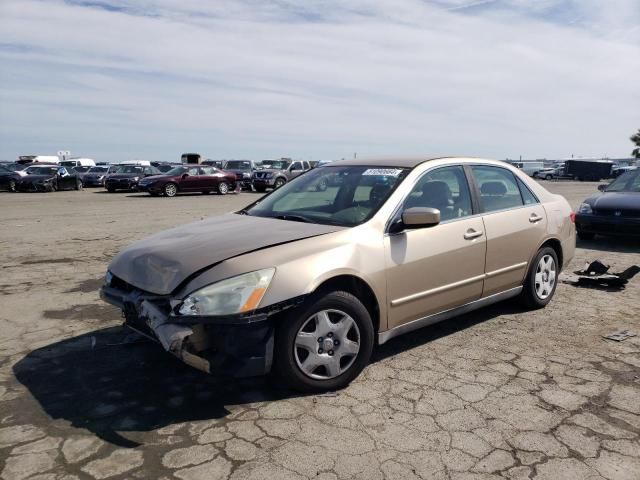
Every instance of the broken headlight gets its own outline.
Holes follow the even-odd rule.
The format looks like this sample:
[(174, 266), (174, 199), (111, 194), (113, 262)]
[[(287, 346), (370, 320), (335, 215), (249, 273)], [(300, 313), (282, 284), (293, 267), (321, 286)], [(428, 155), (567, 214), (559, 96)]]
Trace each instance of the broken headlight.
[(209, 285), (188, 295), (178, 307), (179, 315), (201, 316), (206, 315), (219, 316), (250, 312), (257, 308), (265, 293), (275, 273), (274, 267), (244, 274)]

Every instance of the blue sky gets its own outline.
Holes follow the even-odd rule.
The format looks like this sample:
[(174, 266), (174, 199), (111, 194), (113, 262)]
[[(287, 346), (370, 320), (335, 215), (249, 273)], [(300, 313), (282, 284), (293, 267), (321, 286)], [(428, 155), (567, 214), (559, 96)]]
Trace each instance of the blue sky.
[(51, 154), (61, 149), (107, 162), (127, 159), (176, 160), (182, 152), (197, 151), (210, 158), (268, 158), (284, 156), (311, 159), (333, 159), (357, 155), (447, 153), (492, 157), (627, 156), (632, 148), (628, 138), (640, 125), (640, 0), (329, 0), (319, 1), (273, 0), (123, 0), (1, 0), (0, 15), (0, 159), (13, 159), (20, 154)]

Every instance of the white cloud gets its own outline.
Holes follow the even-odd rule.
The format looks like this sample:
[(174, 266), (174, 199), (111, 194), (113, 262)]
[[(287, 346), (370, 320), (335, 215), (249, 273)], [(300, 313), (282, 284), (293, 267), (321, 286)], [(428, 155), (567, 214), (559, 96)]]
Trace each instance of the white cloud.
[(496, 1), (490, 10), (449, 9), (476, 2), (453, 1), (385, 0), (372, 4), (363, 0), (306, 2), (289, 0), (271, 1), (92, 1), (91, 5), (35, 0), (3, 0), (0, 13), (0, 159), (31, 152), (50, 153), (62, 148), (109, 161), (128, 158), (176, 159), (182, 151), (199, 151), (212, 158), (238, 157), (261, 158), (284, 155), (312, 158), (339, 158), (353, 154), (451, 152), (503, 158), (507, 156), (626, 155), (631, 147), (626, 138), (640, 126), (640, 91), (636, 86), (640, 73), (639, 14), (636, 1), (615, 0), (617, 11), (605, 10), (595, 1), (544, 0), (531, 9), (523, 0)]

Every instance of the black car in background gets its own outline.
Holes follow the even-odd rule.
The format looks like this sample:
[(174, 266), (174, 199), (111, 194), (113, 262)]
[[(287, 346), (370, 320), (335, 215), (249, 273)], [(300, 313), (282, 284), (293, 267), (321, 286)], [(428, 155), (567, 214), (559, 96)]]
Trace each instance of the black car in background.
[(252, 174), (255, 169), (255, 165), (253, 161), (249, 160), (228, 160), (225, 164), (224, 171), (236, 174), (237, 181), (241, 186), (242, 188), (252, 190)]
[(578, 237), (585, 240), (592, 239), (596, 234), (640, 237), (640, 168), (623, 174), (607, 185), (599, 185), (600, 193), (587, 198), (580, 206), (576, 215), (576, 226)]
[(150, 166), (128, 165), (122, 165), (117, 167), (113, 173), (109, 173), (105, 181), (105, 186), (108, 192), (112, 193), (118, 190), (137, 190), (138, 182), (142, 178), (154, 175), (159, 175), (162, 173), (156, 167)]
[(26, 175), (19, 177), (16, 183), (16, 191), (39, 192), (47, 192), (72, 189), (81, 190), (83, 186), (82, 182), (79, 176), (73, 168), (54, 165), (31, 165), (25, 171)]
[(0, 165), (0, 190), (7, 190), (11, 192), (15, 192), (17, 183), (20, 179), (20, 175), (11, 170), (8, 169), (6, 165)]
[(82, 180), (85, 187), (104, 187), (106, 177), (109, 171), (109, 166), (95, 166), (90, 168), (81, 175)]

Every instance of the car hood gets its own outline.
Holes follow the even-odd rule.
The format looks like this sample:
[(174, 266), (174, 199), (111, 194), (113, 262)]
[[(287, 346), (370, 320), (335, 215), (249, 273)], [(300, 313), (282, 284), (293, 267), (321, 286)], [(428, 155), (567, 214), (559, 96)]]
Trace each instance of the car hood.
[(175, 176), (159, 174), (155, 174), (157, 175), (146, 176), (148, 177), (142, 177), (141, 182), (148, 183), (154, 182), (160, 180), (178, 179), (181, 176)]
[(264, 168), (257, 171), (262, 172), (267, 172), (274, 173), (287, 171), (282, 169), (276, 169)]
[(55, 175), (46, 175), (28, 174), (30, 175), (26, 175), (21, 178), (22, 181), (29, 181), (33, 182), (47, 180), (55, 177)]
[(136, 174), (132, 173), (130, 174), (110, 174), (109, 173), (108, 178), (113, 179), (122, 179), (127, 178), (142, 177), (143, 175), (142, 173), (138, 173)]
[(610, 209), (640, 210), (640, 193), (636, 192), (605, 192), (588, 198), (584, 201), (592, 206), (592, 208), (597, 209), (609, 210)]
[(109, 267), (111, 273), (128, 283), (147, 292), (162, 295), (169, 294), (181, 285), (188, 278), (230, 258), (273, 246), (329, 233), (343, 229), (344, 227), (297, 222), (235, 214), (226, 214), (164, 231), (132, 244), (115, 257)]

